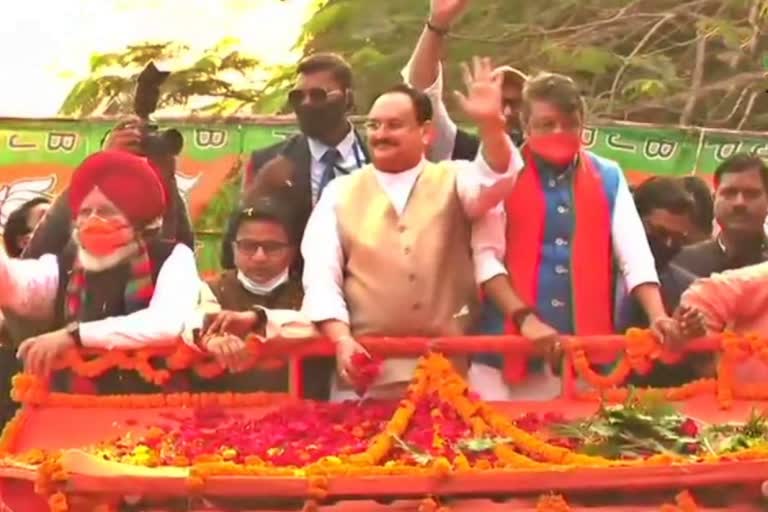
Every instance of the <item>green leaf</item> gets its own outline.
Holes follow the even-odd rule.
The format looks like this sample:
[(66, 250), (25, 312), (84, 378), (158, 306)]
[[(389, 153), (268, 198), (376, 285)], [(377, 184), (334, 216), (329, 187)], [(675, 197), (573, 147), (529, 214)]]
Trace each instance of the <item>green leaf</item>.
[(489, 438), (480, 438), (464, 439), (458, 442), (458, 446), (462, 451), (477, 452), (482, 452), (491, 450), (497, 446), (510, 443), (514, 440), (509, 438), (499, 437), (491, 437)]

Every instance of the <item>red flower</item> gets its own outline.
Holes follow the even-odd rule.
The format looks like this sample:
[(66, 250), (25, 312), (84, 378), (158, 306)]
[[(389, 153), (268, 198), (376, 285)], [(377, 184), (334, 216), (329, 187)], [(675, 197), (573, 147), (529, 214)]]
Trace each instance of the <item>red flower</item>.
[(369, 387), (373, 384), (380, 374), (381, 370), (381, 366), (383, 361), (379, 358), (369, 357), (366, 353), (359, 352), (352, 355), (351, 362), (354, 367), (355, 371), (350, 373), (356, 393), (360, 396), (363, 396)]
[(688, 418), (681, 424), (680, 429), (681, 434), (687, 437), (696, 437), (699, 432), (698, 426), (694, 420)]

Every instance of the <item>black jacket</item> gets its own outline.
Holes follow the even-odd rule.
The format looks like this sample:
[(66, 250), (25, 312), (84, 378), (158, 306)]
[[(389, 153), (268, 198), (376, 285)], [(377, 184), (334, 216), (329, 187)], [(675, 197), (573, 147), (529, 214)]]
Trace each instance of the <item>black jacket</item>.
[(725, 253), (717, 240), (713, 239), (698, 243), (684, 248), (679, 255), (675, 258), (674, 263), (698, 277), (708, 277), (712, 274), (768, 261), (768, 255), (764, 249), (746, 257), (738, 259), (731, 258)]
[[(266, 163), (278, 156), (282, 156), (292, 161), (295, 171), (293, 183), (296, 189), (299, 211), (297, 217), (302, 234), (312, 210), (312, 199), (311, 172), (312, 158), (307, 137), (300, 133), (286, 140), (252, 152), (250, 159), (243, 178), (243, 191), (252, 183), (255, 175)], [(232, 248), (232, 242), (236, 234), (234, 230), (236, 225), (233, 218), (228, 225), (222, 243), (220, 263), (223, 268), (228, 270), (234, 268), (234, 262)], [(363, 139), (356, 130), (356, 138), (362, 145)], [(361, 147), (365, 154), (366, 160), (370, 161), (365, 146)]]

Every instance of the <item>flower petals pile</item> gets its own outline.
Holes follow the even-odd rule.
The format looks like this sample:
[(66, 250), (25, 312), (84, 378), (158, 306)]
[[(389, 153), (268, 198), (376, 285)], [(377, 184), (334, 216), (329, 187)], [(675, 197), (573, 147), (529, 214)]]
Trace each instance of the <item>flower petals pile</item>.
[(214, 457), (238, 463), (244, 463), (255, 459), (279, 466), (300, 466), (314, 462), (323, 457), (357, 453), (365, 450), (371, 437), (380, 432), (397, 407), (397, 403), (368, 401), (363, 408), (355, 402), (333, 403), (302, 403), (281, 408), (257, 419), (215, 408), (195, 410), (193, 415), (185, 417), (168, 414), (164, 415), (165, 424), (151, 427), (146, 434), (139, 436), (129, 434), (97, 447), (97, 453), (106, 459), (147, 466), (185, 466)]

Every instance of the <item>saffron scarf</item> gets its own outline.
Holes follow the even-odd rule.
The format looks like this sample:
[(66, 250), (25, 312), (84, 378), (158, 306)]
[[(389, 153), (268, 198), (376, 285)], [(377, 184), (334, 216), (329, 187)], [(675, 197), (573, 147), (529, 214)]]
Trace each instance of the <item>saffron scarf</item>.
[[(611, 229), (612, 212), (601, 175), (588, 155), (581, 151), (572, 184), (575, 222), (572, 234), (570, 272), (574, 334), (583, 336), (613, 333), (612, 305), (613, 295)], [(514, 288), (526, 304), (535, 308), (538, 298), (538, 283), (546, 218), (546, 201), (540, 174), (531, 151), (525, 147), (524, 156), (526, 164), (512, 192), (505, 201), (507, 217), (507, 238), (506, 265)], [(507, 382), (518, 382), (526, 377), (527, 360), (505, 357), (504, 375)], [(520, 334), (511, 318), (505, 321), (505, 333)]]

